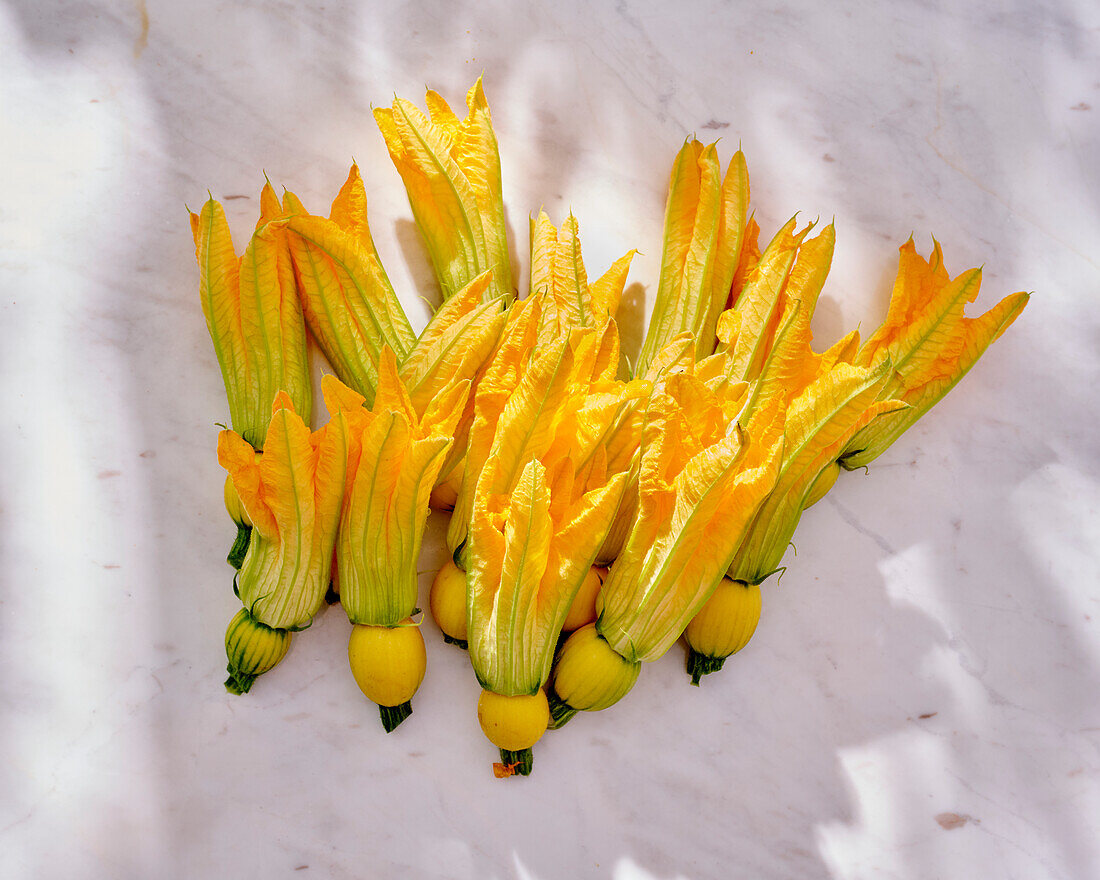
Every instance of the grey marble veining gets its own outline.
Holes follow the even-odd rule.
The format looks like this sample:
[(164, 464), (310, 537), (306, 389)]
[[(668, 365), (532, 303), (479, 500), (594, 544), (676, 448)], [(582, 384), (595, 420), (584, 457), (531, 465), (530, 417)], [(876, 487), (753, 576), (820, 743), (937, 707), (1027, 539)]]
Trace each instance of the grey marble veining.
[[(477, 878), (1087, 878), (1099, 875), (1100, 447), (1096, 440), (1100, 210), (1100, 17), (1091, 2), (810, 4), (500, 3), (25, 2), (0, 6), (2, 395), (9, 418), (1, 429), (0, 742), (0, 875), (15, 877), (391, 876)], [(636, 246), (623, 336), (637, 349), (656, 281), (667, 170), (684, 137), (720, 138), (723, 161), (742, 144), (765, 239), (791, 214), (837, 222), (837, 256), (813, 326), (823, 344), (858, 323), (868, 333), (884, 314), (899, 245), (913, 232), (923, 253), (939, 238), (951, 273), (984, 264), (983, 307), (1018, 289), (1035, 291), (1029, 309), (947, 398), (865, 473), (850, 474), (802, 520), (784, 578), (767, 582), (762, 623), (751, 645), (701, 688), (688, 688), (679, 648), (649, 667), (626, 701), (543, 738), (530, 779), (497, 781), (474, 713), (478, 689), (466, 660), (427, 624), (429, 670), (409, 721), (387, 738), (346, 670), (347, 620), (330, 609), (245, 699), (222, 692), (222, 631), (236, 606), (223, 556), (230, 537), (213, 445), (228, 407), (196, 296), (197, 276), (185, 210), (212, 194), (224, 201), (240, 247), (256, 216), (262, 169), (319, 211), (332, 199), (354, 155), (364, 169), (374, 235), (387, 269), (418, 328), (436, 291), (401, 188), (369, 110), (433, 86), (455, 105), (482, 71), (501, 147), (507, 210), (517, 265), (525, 265), (529, 211), (576, 212), (590, 272)], [(421, 569), (430, 573), (442, 559), (442, 516), (433, 515)]]

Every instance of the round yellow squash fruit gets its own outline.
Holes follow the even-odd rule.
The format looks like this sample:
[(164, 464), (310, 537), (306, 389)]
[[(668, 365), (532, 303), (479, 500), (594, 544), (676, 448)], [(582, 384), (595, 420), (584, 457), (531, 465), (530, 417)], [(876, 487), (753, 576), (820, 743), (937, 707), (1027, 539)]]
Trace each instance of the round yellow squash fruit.
[(506, 696), (483, 689), (478, 701), (478, 719), (485, 736), (500, 749), (515, 752), (530, 748), (538, 741), (546, 730), (549, 720), (549, 708), (545, 692), (541, 689), (533, 695)]
[(254, 619), (245, 608), (241, 608), (228, 625), (225, 637), (228, 679), (224, 684), (230, 693), (240, 694), (248, 692), (256, 678), (276, 666), (285, 656), (289, 648), (292, 636), (289, 631), (270, 627)]
[(426, 668), (426, 649), (419, 627), (413, 624), (410, 617), (395, 627), (365, 625), (354, 625), (348, 647), (349, 662), (356, 682), (367, 698), (384, 707), (401, 705), (410, 701), (422, 682)]
[(573, 633), (562, 647), (553, 672), (553, 686), (556, 696), (572, 709), (590, 711), (605, 709), (617, 702), (635, 685), (641, 665), (638, 661), (629, 661), (616, 652), (598, 632), (594, 624), (587, 624)]
[(689, 648), (689, 671), (693, 678), (693, 683), (697, 684), (701, 676), (720, 669), (725, 658), (744, 648), (754, 633), (760, 617), (762, 604), (760, 586), (723, 578), (717, 589), (687, 626), (684, 636)]
[(432, 510), (452, 511), (457, 503), (458, 491), (464, 471), (462, 467), (457, 467), (447, 476), (444, 481), (438, 484), (432, 489), (429, 500), (429, 505)]
[(564, 632), (572, 632), (589, 623), (593, 623), (597, 619), (596, 600), (606, 574), (606, 569), (592, 566), (587, 574), (571, 605), (562, 628)]
[(465, 647), (467, 638), (467, 615), (466, 611), (467, 589), (466, 573), (449, 559), (441, 568), (432, 582), (429, 597), (429, 608), (432, 616), (447, 640)]

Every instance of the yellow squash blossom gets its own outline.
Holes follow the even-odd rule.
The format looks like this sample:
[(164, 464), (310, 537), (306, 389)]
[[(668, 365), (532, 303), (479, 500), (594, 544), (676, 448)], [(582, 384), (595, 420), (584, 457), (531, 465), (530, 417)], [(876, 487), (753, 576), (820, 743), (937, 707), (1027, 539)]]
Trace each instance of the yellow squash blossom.
[[(417, 608), (417, 562), (429, 509), (428, 498), (449, 447), (470, 386), (468, 380), (457, 381), (430, 401), (421, 417), (398, 374), (394, 353), (387, 346), (381, 353), (378, 390), (370, 411), (363, 406), (364, 398), (332, 376), (324, 376), (322, 388), (328, 410), (346, 421), (348, 434), (345, 488), (335, 555), (340, 582), (340, 600), (354, 628), (348, 652), (357, 679), (369, 697), (379, 703), (383, 724), (389, 732), (411, 713), (411, 698), (423, 675), (423, 641), (419, 633), (391, 632), (405, 625)], [(415, 659), (404, 658), (411, 644)]]
[[(604, 380), (617, 361), (617, 337), (608, 326), (598, 336), (594, 327), (580, 331), (576, 339), (560, 338), (543, 351), (541, 359), (533, 357), (537, 344), (537, 333), (547, 292), (542, 290), (510, 307), (501, 339), (477, 385), (463, 420), (469, 419), (464, 454), (450, 479), (454, 479), (446, 541), (454, 560), (441, 569), (432, 585), (431, 606), (441, 612), (435, 619), (450, 641), (466, 646), (464, 611), (460, 617), (457, 606), (465, 607), (465, 559), (467, 538), (478, 481), (503, 421), (518, 427), (532, 440), (530, 453), (520, 452), (521, 462), (554, 444), (554, 427), (563, 424), (562, 401), (569, 397), (572, 414), (589, 404), (586, 396), (596, 383), (605, 392), (624, 384)], [(594, 436), (603, 430), (605, 472), (613, 472), (631, 458), (632, 451), (625, 452), (598, 416), (585, 423)], [(582, 338), (586, 339), (581, 366), (574, 371), (574, 347)], [(624, 420), (617, 410), (612, 413), (592, 400), (600, 416), (611, 418), (614, 424)], [(584, 467), (591, 467), (595, 457), (587, 446), (579, 455)], [(575, 377), (579, 385), (570, 391), (569, 382)], [(551, 424), (549, 436), (545, 425)]]
[(857, 367), (842, 362), (825, 371), (789, 403), (784, 424), (784, 449), (775, 487), (756, 515), (729, 569), (731, 579), (756, 585), (779, 569), (779, 565), (818, 478), (837, 461), (847, 442), (862, 428), (888, 413), (905, 408), (898, 400), (878, 400), (889, 371), (889, 361), (883, 361), (873, 369)]
[(658, 410), (648, 426), (640, 483), (640, 504), (634, 527), (603, 588), (598, 631), (620, 655), (631, 661), (653, 661), (664, 655), (723, 574), (740, 535), (773, 485), (780, 452), (779, 411), (761, 409), (742, 431), (736, 417), (740, 410), (729, 411), (744, 399), (735, 395), (724, 401), (691, 375), (671, 377), (663, 394), (656, 395), (651, 405)]
[(421, 416), (440, 391), (460, 380), (473, 381), (484, 370), (498, 343), (506, 320), (506, 313), (500, 300), (483, 301), (483, 295), (491, 284), (492, 272), (486, 272), (476, 278), (453, 297), (441, 305), (417, 339), (412, 349), (400, 364), (400, 376), (408, 391), (413, 407)]
[[(849, 441), (861, 428), (905, 407), (905, 403), (883, 397), (881, 392), (891, 369), (887, 358), (870, 369), (848, 363), (855, 346), (854, 334), (845, 337), (821, 355), (812, 351), (810, 322), (816, 302), (829, 270), (835, 240), (831, 224), (817, 237), (794, 244), (804, 234), (787, 238), (790, 228), (778, 237), (787, 241), (780, 250), (770, 247), (761, 260), (761, 268), (774, 259), (786, 265), (775, 274), (783, 279), (767, 296), (758, 295), (751, 282), (745, 296), (763, 305), (744, 312), (729, 310), (719, 322), (724, 348), (698, 366), (700, 376), (738, 379), (749, 373), (754, 379), (745, 412), (776, 401), (784, 411), (784, 447), (775, 487), (761, 507), (738, 552), (729, 573), (731, 578), (755, 585), (775, 571), (820, 475), (834, 466)], [(797, 250), (779, 260), (777, 254), (789, 244)], [(755, 280), (758, 287), (766, 275), (762, 271)]]
[[(526, 461), (547, 454), (557, 438), (558, 447), (579, 441), (560, 439), (577, 435), (558, 432), (562, 423), (574, 424), (580, 411), (587, 406), (598, 407), (601, 417), (593, 409), (589, 416), (592, 444), (600, 436), (606, 457), (612, 451), (611, 467), (627, 467), (634, 452), (613, 439), (612, 427), (623, 425), (625, 409), (641, 396), (642, 383), (624, 383), (613, 378), (618, 362), (618, 336), (612, 319), (598, 327), (578, 328), (536, 349), (536, 333), (547, 292), (540, 291), (515, 305), (500, 347), (480, 381), (475, 396), (475, 415), (470, 431), (465, 468), (447, 538), (451, 551), (460, 553), (465, 540), (475, 492), (483, 467), (503, 423), (519, 423), (523, 429), (514, 433), (517, 449), (512, 459), (515, 464), (508, 478), (515, 478)], [(590, 394), (610, 395), (596, 401)], [(582, 461), (591, 461), (590, 453), (583, 454)]]
[(828, 225), (818, 237), (806, 240), (812, 226), (796, 231), (796, 218), (791, 218), (770, 242), (734, 304), (719, 316), (717, 331), (721, 344), (718, 349), (729, 354), (728, 372), (730, 376), (745, 381), (752, 381), (760, 375), (782, 320), (789, 315), (791, 301), (799, 301), (802, 320), (808, 323), (831, 263), (835, 239), (833, 225)]
[(200, 273), (200, 299), (222, 373), (230, 408), (231, 425), (256, 449), (261, 451), (275, 393), (285, 391), (299, 412), (310, 413), (311, 389), (301, 308), (297, 298), (293, 270), (276, 230), (270, 223), (272, 207), (277, 212), (278, 202), (269, 182), (261, 193), (262, 216), (253, 237), (241, 257), (237, 258), (223, 207), (211, 197), (197, 214), (189, 214)]
[(579, 709), (594, 710), (609, 707), (629, 691), (637, 677), (640, 663), (662, 657), (717, 586), (747, 525), (773, 485), (781, 447), (782, 404), (772, 399), (741, 426), (740, 416), (749, 392), (744, 384), (717, 379), (708, 385), (692, 374), (689, 367), (685, 372), (667, 376), (662, 387), (651, 395), (643, 443), (638, 505), (631, 531), (598, 596), (598, 622), (577, 630), (563, 646), (554, 674), (553, 719), (559, 727)]
[(944, 266), (938, 241), (928, 261), (919, 255), (911, 238), (900, 250), (899, 267), (887, 317), (854, 358), (856, 364), (867, 367), (889, 358), (893, 369), (881, 392), (882, 396), (896, 398), (909, 404), (908, 408), (878, 420), (858, 433), (847, 446), (840, 464), (849, 469), (863, 467), (875, 459), (958, 382), (985, 351), (1021, 313), (1030, 296), (1022, 291), (1008, 296), (977, 318), (964, 317), (964, 307), (978, 296), (981, 282), (981, 269), (972, 269), (951, 280)]
[(336, 550), (341, 602), (352, 624), (393, 626), (414, 612), (417, 598), (416, 563), (429, 510), (427, 500), (443, 461), (469, 389), (469, 381), (456, 382), (433, 399), (423, 416), (417, 413), (398, 374), (393, 352), (384, 348), (378, 394), (370, 410), (363, 407), (363, 397), (328, 375), (321, 382), (329, 412), (342, 414), (347, 421), (349, 436), (345, 495)]
[(609, 471), (607, 454), (602, 439), (621, 411), (643, 390), (601, 378), (600, 358), (602, 334), (581, 327), (536, 356), (502, 409), (474, 491), (465, 560), (468, 574), (467, 639), (474, 670), (488, 696), (481, 701), (479, 715), (484, 731), (501, 750), (505, 763), (521, 762), (521, 772), (530, 772), (529, 748), (546, 727), (546, 700), (540, 690), (550, 671), (556, 640), (574, 597), (589, 573), (619, 504), (627, 477), (625, 470)]
[[(437, 393), (459, 380), (475, 381), (495, 348), (504, 324), (504, 299), (486, 299), (493, 277), (491, 270), (477, 276), (438, 309), (415, 341), (408, 322), (381, 266), (367, 224), (365, 190), (355, 165), (333, 205), (329, 219), (307, 215), (289, 192), (283, 207), (291, 215), (285, 226), (299, 278), (307, 322), (340, 379), (371, 402), (378, 379), (378, 361), (382, 347), (389, 346), (397, 354), (401, 377), (420, 416)], [(441, 482), (460, 465), (471, 415), (469, 408), (456, 429), (456, 437), (440, 475)]]
[[(642, 378), (647, 384), (651, 393), (661, 388), (664, 377), (695, 369), (695, 338), (690, 332), (684, 332), (672, 338), (649, 364), (646, 374)], [(606, 567), (612, 563), (620, 553), (633, 524), (638, 505), (638, 487), (639, 467), (634, 467), (631, 472), (619, 510), (597, 557), (597, 565)], [(634, 406), (625, 409), (607, 439), (608, 458), (621, 460), (627, 454), (632, 458), (641, 450), (648, 400), (639, 399)]]
[[(537, 345), (548, 345), (576, 327), (593, 327), (602, 330), (598, 372), (601, 380), (613, 381), (618, 373), (620, 361), (618, 327), (614, 320), (622, 296), (631, 262), (637, 251), (631, 250), (617, 260), (597, 281), (589, 283), (583, 260), (576, 219), (571, 213), (558, 231), (544, 211), (540, 210), (531, 223), (531, 290), (542, 302)], [(644, 402), (638, 399), (636, 384), (627, 395), (633, 402), (627, 406), (616, 406), (614, 419), (608, 423), (586, 417), (581, 421), (594, 431), (599, 424), (600, 440), (591, 444), (590, 450), (602, 445), (611, 472), (628, 470), (640, 444)], [(623, 502), (597, 558), (597, 565), (605, 565), (615, 558), (625, 536), (636, 500), (636, 470), (629, 478)], [(616, 398), (624, 386), (604, 385)]]
[[(483, 301), (483, 296), (491, 280), (492, 272), (486, 272), (476, 278), (454, 296), (439, 307), (400, 366), (400, 375), (408, 390), (415, 410), (421, 415), (439, 392), (456, 381), (467, 380), (475, 387), (487, 368), (500, 342), (507, 318), (502, 299)], [(432, 497), (433, 506), (449, 509), (454, 507), (463, 472), (469, 432), (474, 418), (474, 401), (471, 393), (454, 431), (454, 439), (436, 481), (437, 488)]]
[(511, 395), (526, 372), (537, 341), (537, 331), (542, 307), (541, 296), (533, 296), (512, 305), (506, 314), (506, 322), (495, 350), (478, 382), (473, 394), (472, 414), (468, 429), (467, 447), (460, 478), (455, 489), (454, 511), (449, 522), (446, 538), (448, 548), (453, 555), (461, 550), (466, 540), (476, 484), (489, 451), (498, 421)]
[(285, 193), (283, 206), (284, 216), (275, 224), (282, 227), (293, 263), (306, 322), (339, 379), (372, 401), (378, 381), (378, 361), (382, 347), (389, 346), (401, 360), (413, 349), (415, 338), (411, 326), (383, 268), (368, 226), (366, 193), (357, 165), (352, 166), (347, 180), (332, 204), (329, 219), (307, 213), (293, 193)]
[(731, 307), (720, 316), (718, 330), (721, 346), (716, 354), (699, 362), (696, 373), (706, 381), (722, 375), (731, 381), (753, 380), (753, 390), (746, 408), (750, 414), (759, 400), (777, 395), (789, 404), (810, 384), (838, 362), (851, 360), (858, 344), (858, 334), (854, 330), (821, 355), (813, 352), (811, 323), (815, 306), (829, 271), (835, 244), (835, 229), (830, 223), (817, 237), (805, 239), (806, 230), (796, 236), (789, 236), (790, 225), (777, 238), (793, 249), (780, 272), (781, 280), (773, 284), (764, 284), (774, 254), (769, 252), (761, 262), (762, 270), (746, 289), (741, 311)]
[(451, 297), (479, 275), (491, 269), (494, 277), (485, 298), (514, 295), (503, 208), (499, 151), (480, 77), (466, 95), (467, 117), (460, 121), (440, 95), (430, 89), (426, 94), (427, 116), (409, 101), (396, 97), (391, 108), (375, 108), (374, 115), (393, 161), (405, 185), (414, 217), (426, 245), (445, 300)]
[[(242, 257), (237, 258), (222, 205), (210, 198), (198, 214), (189, 214), (200, 272), (200, 298), (221, 370), (229, 404), (231, 425), (257, 450), (262, 450), (264, 434), (276, 392), (285, 391), (299, 410), (309, 415), (311, 404), (311, 386), (302, 313), (297, 297), (294, 274), (286, 247), (273, 221), (280, 212), (279, 202), (268, 181), (260, 192), (261, 215), (251, 240)], [(224, 490), (226, 506), (239, 531), (226, 560), (235, 568), (239, 568), (250, 539), (251, 524), (240, 506), (231, 478), (227, 478)]]
[[(234, 481), (241, 502), (253, 524), (252, 537), (235, 586), (253, 628), (268, 640), (287, 637), (285, 633), (306, 627), (322, 605), (330, 579), (330, 571), (344, 488), (347, 436), (345, 421), (338, 416), (317, 432), (311, 432), (284, 392), (276, 396), (264, 442), (264, 454), (258, 457), (251, 445), (235, 431), (223, 430), (218, 439), (218, 459)], [(247, 691), (256, 675), (242, 668), (243, 660), (231, 651), (228, 687), (238, 693)], [(242, 641), (237, 631), (233, 645), (238, 646)], [(227, 632), (227, 650), (234, 631)], [(261, 650), (259, 642), (251, 648)]]
[[(587, 329), (595, 342), (586, 343), (588, 364), (583, 382), (599, 381), (605, 383), (604, 390), (618, 392), (615, 381), (620, 359), (618, 329), (612, 317), (620, 300), (633, 250), (615, 262), (599, 280), (589, 285), (582, 258), (575, 217), (567, 218), (559, 234), (543, 211), (532, 224), (532, 294), (512, 307), (498, 346), (479, 381), (460, 432), (468, 423), (465, 459), (452, 469), (448, 479), (454, 512), (448, 531), (448, 544), (453, 553), (460, 549), (465, 538), (475, 486), (504, 407), (531, 363), (533, 351), (562, 350), (558, 344), (576, 328)], [(629, 436), (632, 425), (628, 408), (617, 414), (615, 429), (604, 436), (616, 466), (624, 453), (631, 458), (638, 442)]]
[(702, 358), (713, 352), (716, 344), (715, 331), (719, 313), (727, 306), (736, 277), (743, 280), (755, 257), (755, 225), (748, 215), (749, 183), (744, 155), (738, 149), (723, 178), (715, 144), (705, 146), (693, 137), (684, 144), (672, 167), (666, 210), (660, 279), (647, 334), (639, 358), (638, 373), (646, 373), (651, 362), (672, 338), (685, 331), (694, 335), (696, 356)]
[[(783, 409), (783, 449), (774, 486), (742, 536), (722, 586), (698, 612), (684, 635), (688, 644), (688, 671), (696, 685), (702, 676), (721, 669), (726, 657), (742, 647), (751, 635), (760, 611), (759, 583), (777, 570), (803, 511), (830, 489), (840, 469), (836, 461), (856, 431), (906, 404), (878, 398), (890, 368), (886, 361), (869, 370), (846, 362), (855, 348), (851, 334), (820, 355), (812, 351), (810, 324), (813, 308), (827, 272), (832, 251), (831, 228), (824, 233), (804, 243), (779, 299), (781, 308), (776, 331), (759, 346), (765, 351), (745, 411), (777, 402)], [(756, 355), (746, 357), (734, 342), (699, 366), (701, 376), (737, 375)]]
[[(556, 641), (572, 602), (589, 571), (619, 503), (626, 475), (619, 473), (590, 487), (578, 482), (568, 459), (550, 471), (536, 458), (525, 464), (508, 496), (487, 491), (495, 477), (493, 464), (486, 467), (474, 506), (470, 540), (467, 623), (470, 658), (483, 691), (502, 699), (483, 698), (478, 713), (487, 736), (501, 749), (504, 764), (521, 763), (523, 773), (530, 772), (530, 749), (548, 723), (548, 708), (542, 688), (550, 673)], [(530, 726), (532, 702), (537, 711)]]

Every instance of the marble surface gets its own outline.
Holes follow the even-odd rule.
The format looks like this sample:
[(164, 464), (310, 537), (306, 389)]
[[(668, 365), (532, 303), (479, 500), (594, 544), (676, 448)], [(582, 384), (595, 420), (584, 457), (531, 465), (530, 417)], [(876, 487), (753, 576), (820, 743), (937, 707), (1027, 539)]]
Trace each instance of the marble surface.
[[(88, 878), (204, 877), (705, 878), (1086, 878), (1100, 876), (1100, 565), (1100, 446), (1097, 442), (1100, 20), (1095, 3), (1077, 2), (671, 4), (626, 0), (613, 4), (263, 2), (24, 2), (0, 4), (0, 279), (3, 295), (2, 572), (0, 603), (0, 876)], [(364, 169), (377, 245), (416, 326), (435, 291), (403, 191), (369, 113), (396, 93), (419, 100), (427, 83), (456, 103), (482, 70), (497, 126), (514, 251), (527, 250), (527, 214), (543, 204), (558, 221), (573, 207), (592, 271), (636, 245), (624, 334), (636, 345), (657, 275), (667, 169), (685, 136), (720, 137), (723, 159), (742, 143), (765, 235), (794, 212), (837, 221), (837, 261), (814, 322), (821, 343), (883, 316), (898, 247), (913, 231), (925, 253), (936, 235), (952, 272), (985, 264), (984, 306), (1017, 289), (1036, 292), (1027, 311), (954, 392), (869, 470), (847, 476), (802, 522), (784, 579), (766, 584), (764, 619), (751, 646), (699, 689), (688, 687), (679, 649), (649, 667), (629, 699), (544, 738), (530, 779), (497, 781), (473, 711), (478, 689), (467, 662), (428, 625), (429, 673), (409, 721), (387, 738), (345, 668), (346, 618), (330, 609), (245, 699), (223, 692), (223, 625), (234, 611), (214, 423), (228, 418), (224, 392), (196, 297), (197, 277), (184, 206), (219, 196), (241, 240), (255, 220), (262, 170), (318, 208), (327, 205), (355, 155)], [(436, 520), (421, 567), (429, 573), (442, 558)]]

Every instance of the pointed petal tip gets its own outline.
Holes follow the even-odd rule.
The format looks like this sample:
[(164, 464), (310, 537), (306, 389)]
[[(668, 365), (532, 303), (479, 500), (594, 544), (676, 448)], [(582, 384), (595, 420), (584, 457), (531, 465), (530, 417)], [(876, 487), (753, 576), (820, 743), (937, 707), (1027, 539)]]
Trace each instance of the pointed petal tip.
[(286, 391), (280, 390), (275, 395), (272, 405), (272, 413), (273, 415), (279, 411), (285, 409), (293, 413), (295, 412), (290, 396)]
[(484, 105), (487, 109), (487, 101), (484, 92), (484, 82), (485, 70), (483, 67), (474, 84), (469, 91), (467, 95), (467, 108), (472, 110), (475, 105), (479, 104)]

